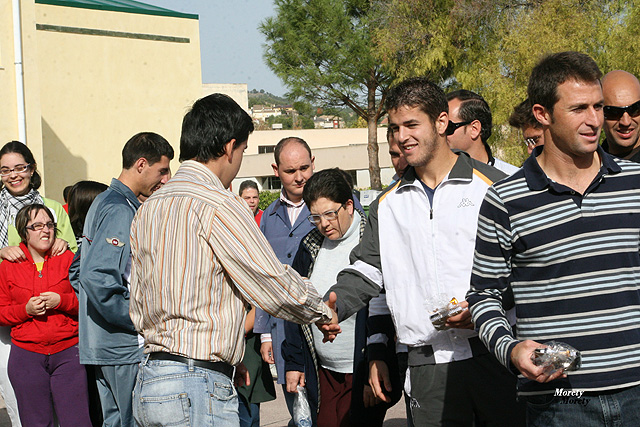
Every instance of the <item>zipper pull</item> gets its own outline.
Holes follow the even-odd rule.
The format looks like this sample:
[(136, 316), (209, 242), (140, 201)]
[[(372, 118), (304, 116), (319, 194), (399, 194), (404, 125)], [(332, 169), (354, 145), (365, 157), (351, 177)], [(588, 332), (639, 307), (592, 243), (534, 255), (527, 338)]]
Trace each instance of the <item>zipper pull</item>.
[(432, 221), (433, 217), (433, 208), (430, 208), (430, 218)]

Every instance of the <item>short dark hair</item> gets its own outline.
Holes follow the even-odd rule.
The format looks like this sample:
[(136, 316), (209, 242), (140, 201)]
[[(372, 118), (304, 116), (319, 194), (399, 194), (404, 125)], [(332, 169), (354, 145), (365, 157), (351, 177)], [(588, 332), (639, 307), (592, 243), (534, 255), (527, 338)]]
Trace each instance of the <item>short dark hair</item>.
[[(15, 218), (15, 226), (19, 236), (22, 242), (26, 244), (27, 240), (27, 230), (26, 228), (30, 220), (33, 212), (33, 217), (40, 211), (45, 211), (51, 220), (51, 222), (55, 222), (54, 216), (50, 209), (45, 206), (41, 204), (32, 204), (22, 207), (18, 212)], [(57, 236), (58, 229), (57, 226), (54, 230), (54, 237)]]
[(538, 104), (543, 106), (552, 114), (553, 108), (558, 100), (558, 95), (557, 90), (558, 86), (570, 80), (581, 82), (594, 83), (599, 82), (602, 74), (595, 61), (589, 56), (583, 53), (572, 51), (568, 51), (545, 56), (533, 69), (527, 86), (528, 97), (532, 105)]
[(259, 191), (258, 187), (255, 181), (249, 180), (245, 180), (240, 184), (239, 193), (238, 193), (241, 197), (244, 190), (249, 189), (249, 188), (254, 189), (259, 192)]
[(71, 185), (67, 186), (63, 189), (63, 198), (66, 204), (68, 202), (69, 194), (70, 191), (73, 186)]
[(226, 95), (217, 92), (196, 101), (183, 119), (180, 143), (180, 161), (193, 160), (203, 163), (221, 157), (224, 153), (224, 148), (227, 143), (235, 139), (234, 149), (246, 141), (255, 128), (251, 118), (233, 99)]
[(390, 111), (404, 106), (411, 107), (419, 107), (423, 112), (429, 116), (434, 124), (438, 116), (443, 112), (448, 112), (448, 106), (446, 98), (442, 89), (428, 79), (421, 77), (415, 77), (403, 81), (389, 89), (385, 103), (385, 110)]
[(486, 144), (492, 133), (492, 115), (490, 107), (484, 98), (480, 95), (471, 91), (462, 89), (447, 94), (447, 102), (456, 99), (461, 101), (459, 109), (459, 116), (462, 121), (470, 121), (478, 120), (481, 124), (481, 134), (480, 132), (481, 141)]
[(99, 182), (86, 180), (80, 181), (73, 185), (69, 193), (68, 204), (68, 210), (70, 222), (75, 236), (78, 238), (82, 235), (85, 219), (89, 209), (96, 196), (106, 190), (108, 186)]
[(282, 151), (285, 147), (291, 143), (297, 143), (301, 145), (305, 148), (308, 153), (310, 158), (312, 158), (312, 153), (310, 148), (307, 142), (301, 138), (297, 137), (287, 137), (280, 140), (276, 145), (274, 151), (274, 157), (276, 165), (279, 166), (280, 155)]
[(24, 158), (26, 163), (30, 165), (30, 167), (33, 172), (30, 181), (30, 189), (37, 190), (41, 186), (42, 180), (40, 175), (37, 170), (37, 165), (33, 155), (29, 148), (24, 144), (18, 141), (10, 141), (3, 146), (0, 150), (0, 158), (6, 154), (14, 153), (19, 154)]
[(509, 118), (509, 125), (515, 128), (522, 129), (525, 127), (532, 127), (537, 129), (541, 129), (542, 127), (541, 123), (538, 122), (533, 114), (532, 105), (528, 98), (527, 98), (516, 106), (513, 111)]
[(170, 161), (174, 156), (174, 150), (165, 138), (153, 132), (140, 132), (129, 139), (126, 143), (122, 150), (122, 163), (124, 169), (129, 169), (134, 166), (135, 162), (141, 158), (145, 158), (150, 165), (160, 161), (163, 156), (167, 157)]
[(337, 203), (344, 204), (348, 201), (353, 199), (352, 190), (344, 175), (344, 171), (338, 168), (332, 168), (323, 170), (312, 175), (306, 183), (303, 190), (303, 199), (307, 207), (320, 198), (326, 198)]

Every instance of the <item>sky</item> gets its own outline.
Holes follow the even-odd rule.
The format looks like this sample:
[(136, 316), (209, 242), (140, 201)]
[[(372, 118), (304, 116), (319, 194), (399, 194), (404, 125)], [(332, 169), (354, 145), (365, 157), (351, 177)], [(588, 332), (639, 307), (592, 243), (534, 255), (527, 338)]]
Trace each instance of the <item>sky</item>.
[(261, 89), (279, 96), (285, 95), (286, 90), (279, 78), (268, 68), (263, 59), (264, 36), (258, 31), (258, 24), (269, 16), (276, 16), (272, 0), (138, 0), (142, 2), (180, 12), (199, 15), (202, 74), (202, 83), (247, 83), (249, 90)]

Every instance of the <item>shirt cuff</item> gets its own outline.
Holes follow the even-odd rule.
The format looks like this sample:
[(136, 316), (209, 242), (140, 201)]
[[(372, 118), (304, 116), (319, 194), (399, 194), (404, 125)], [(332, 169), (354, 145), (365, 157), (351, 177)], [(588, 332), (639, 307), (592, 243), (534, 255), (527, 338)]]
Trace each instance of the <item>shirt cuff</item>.
[(264, 333), (260, 335), (260, 342), (263, 343), (268, 342), (272, 342), (272, 338), (270, 333)]

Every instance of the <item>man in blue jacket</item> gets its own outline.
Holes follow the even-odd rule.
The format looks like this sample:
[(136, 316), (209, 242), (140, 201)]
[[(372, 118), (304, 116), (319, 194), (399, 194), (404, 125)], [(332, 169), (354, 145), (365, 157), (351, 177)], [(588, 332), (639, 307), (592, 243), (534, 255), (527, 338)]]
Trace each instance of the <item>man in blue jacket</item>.
[[(283, 138), (276, 146), (274, 152), (275, 162), (272, 166), (275, 176), (281, 180), (282, 186), (280, 197), (264, 210), (262, 217), (260, 228), (272, 247), (280, 262), (291, 265), (297, 253), (301, 239), (311, 231), (314, 227), (307, 219), (309, 211), (302, 197), (304, 187), (308, 179), (312, 176), (314, 168), (314, 158), (308, 145), (303, 139), (295, 137)], [(284, 320), (272, 317), (258, 308), (255, 316), (254, 333), (261, 333), (261, 353), (264, 361), (276, 365), (278, 376), (277, 382), (282, 385), (288, 408), (291, 414), (295, 394), (286, 392), (284, 361), (282, 357), (281, 349), (284, 338)]]
[(81, 255), (74, 260), (74, 264), (79, 263), (79, 347), (80, 363), (93, 366), (103, 413), (104, 425), (119, 427), (134, 426), (132, 411), (132, 393), (135, 383), (138, 365), (142, 356), (139, 337), (129, 316), (129, 279), (131, 266), (130, 229), (133, 218), (140, 204), (138, 196), (150, 196), (154, 189), (168, 180), (170, 175), (169, 161), (174, 157), (173, 149), (163, 137), (154, 133), (139, 133), (131, 138), (122, 149), (123, 169), (119, 177), (112, 180), (110, 187), (96, 198), (88, 211), (84, 227)]

